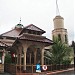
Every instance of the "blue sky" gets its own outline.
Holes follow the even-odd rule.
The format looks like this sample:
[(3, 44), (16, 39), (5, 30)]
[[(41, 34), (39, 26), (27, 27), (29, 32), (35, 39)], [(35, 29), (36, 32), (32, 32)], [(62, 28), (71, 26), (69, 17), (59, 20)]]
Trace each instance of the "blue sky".
[[(52, 30), (54, 29), (53, 20), (53, 19), (56, 15), (56, 0), (0, 0), (0, 33), (1, 33), (11, 30), (13, 28), (14, 28), (15, 25), (19, 23), (20, 18), (20, 16), (22, 21), (20, 22), (25, 26), (30, 25), (28, 24), (33, 24), (37, 26), (46, 31), (47, 32), (43, 35), (49, 38), (50, 39), (52, 39)], [(74, 34), (74, 0), (58, 0), (58, 3), (60, 14), (64, 19), (64, 28), (66, 28), (68, 32), (68, 36), (69, 42), (70, 42), (75, 39), (74, 36), (75, 32)]]

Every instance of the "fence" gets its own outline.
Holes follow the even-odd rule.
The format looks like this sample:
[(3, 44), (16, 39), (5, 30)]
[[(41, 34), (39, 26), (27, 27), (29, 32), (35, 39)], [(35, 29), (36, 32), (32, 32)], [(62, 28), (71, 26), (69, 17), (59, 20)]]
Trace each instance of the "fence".
[[(23, 65), (19, 65), (9, 64), (5, 64), (5, 71), (11, 73), (11, 74), (22, 73), (36, 73), (36, 65), (26, 65), (26, 70), (24, 72), (23, 68), (24, 66)], [(74, 64), (66, 65), (61, 65), (63, 64), (59, 65), (47, 65), (47, 71), (53, 71), (66, 69), (75, 67), (74, 66)], [(41, 71), (44, 72), (42, 68), (42, 64), (41, 67)]]

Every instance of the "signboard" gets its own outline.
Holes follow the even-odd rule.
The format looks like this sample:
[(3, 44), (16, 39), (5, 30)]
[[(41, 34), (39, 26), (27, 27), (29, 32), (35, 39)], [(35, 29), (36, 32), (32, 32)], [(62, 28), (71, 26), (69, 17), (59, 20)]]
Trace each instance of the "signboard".
[(42, 68), (43, 70), (47, 70), (47, 65), (43, 65)]
[(40, 64), (36, 64), (36, 72), (41, 72), (41, 68)]

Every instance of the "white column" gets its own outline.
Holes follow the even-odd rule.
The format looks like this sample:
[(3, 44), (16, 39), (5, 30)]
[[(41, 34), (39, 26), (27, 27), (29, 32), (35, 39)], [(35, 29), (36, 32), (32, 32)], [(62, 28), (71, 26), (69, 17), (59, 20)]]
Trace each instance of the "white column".
[(26, 70), (26, 54), (27, 48), (24, 48), (24, 70)]
[(26, 41), (22, 41), (23, 50), (24, 54), (24, 60), (23, 65), (24, 65), (23, 69), (25, 72), (26, 68), (26, 56), (27, 48), (29, 47), (29, 43)]

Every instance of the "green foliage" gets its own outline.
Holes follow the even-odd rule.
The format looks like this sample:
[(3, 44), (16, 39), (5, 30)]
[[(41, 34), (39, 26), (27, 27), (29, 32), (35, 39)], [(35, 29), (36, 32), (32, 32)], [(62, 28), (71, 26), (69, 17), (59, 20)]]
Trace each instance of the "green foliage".
[(62, 64), (67, 65), (69, 65), (71, 62), (71, 60), (64, 60), (63, 59)]
[(2, 54), (4, 53), (0, 52), (0, 57), (2, 57)]
[[(66, 44), (62, 43), (63, 42), (58, 40), (57, 38), (56, 39), (54, 39), (54, 42), (55, 44), (52, 46), (51, 50), (45, 52), (45, 59), (47, 59), (50, 60), (52, 64), (62, 64), (62, 62), (65, 62), (65, 63), (68, 62), (68, 60), (67, 60), (70, 57), (71, 48), (69, 47)], [(70, 60), (69, 61), (70, 61)]]
[(11, 55), (10, 54), (6, 54), (5, 59), (5, 63), (12, 63)]

